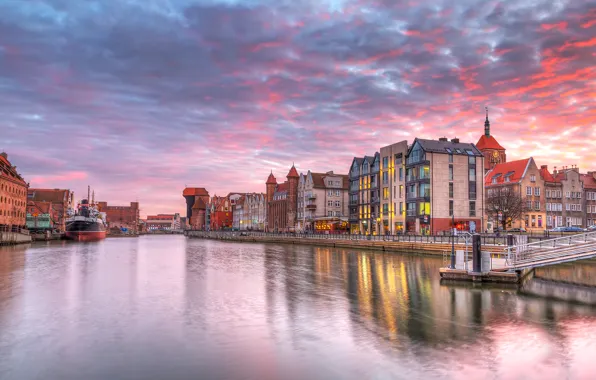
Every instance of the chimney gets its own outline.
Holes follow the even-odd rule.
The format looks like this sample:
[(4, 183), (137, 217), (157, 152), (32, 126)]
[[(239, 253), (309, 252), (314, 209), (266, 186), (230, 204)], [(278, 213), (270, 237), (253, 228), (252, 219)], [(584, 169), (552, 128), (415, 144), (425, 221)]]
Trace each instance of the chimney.
[(454, 143), (458, 143), (460, 142), (459, 138), (454, 138), (450, 140), (452, 141), (450, 142)]
[(0, 152), (0, 156), (1, 156), (7, 160), (8, 160), (8, 156), (7, 153), (3, 152), (1, 154)]
[(541, 169), (548, 170), (548, 165), (541, 165)]
[(442, 137), (438, 139), (440, 140), (438, 141), (442, 142), (446, 142), (449, 140), (445, 137)]
[(553, 171), (553, 176), (556, 176), (557, 174), (557, 168), (555, 165)]

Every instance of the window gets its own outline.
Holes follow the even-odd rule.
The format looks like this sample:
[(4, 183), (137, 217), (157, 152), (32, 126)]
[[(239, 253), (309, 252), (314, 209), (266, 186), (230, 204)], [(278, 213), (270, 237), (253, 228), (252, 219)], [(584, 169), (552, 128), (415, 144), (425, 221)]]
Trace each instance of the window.
[(536, 215), (532, 215), (532, 227), (536, 227)]
[(508, 175), (504, 177), (504, 182), (510, 182), (510, 176)]
[(550, 190), (546, 190), (545, 192), (546, 198), (550, 198)]
[(328, 190), (327, 195), (328, 196), (330, 197), (333, 196), (333, 190)]
[(566, 211), (570, 211), (571, 209), (571, 205), (569, 204), (565, 204), (565, 207)]
[(429, 166), (421, 166), (419, 170), (419, 179), (429, 179), (430, 177), (430, 170)]
[(526, 195), (531, 196), (532, 194), (532, 187), (528, 186), (527, 185), (526, 191)]
[(447, 178), (451, 181), (453, 181), (454, 176), (453, 175), (453, 165), (449, 165), (449, 178)]
[(570, 198), (570, 192), (568, 191), (564, 194), (566, 194), (566, 198)]
[(336, 190), (335, 192), (335, 196), (340, 196), (340, 190)]
[(335, 207), (340, 207), (341, 205), (340, 201), (335, 201)]
[(540, 187), (535, 187), (534, 190), (534, 195), (536, 196), (540, 196)]
[(577, 198), (580, 199), (582, 198), (582, 196), (581, 192), (577, 192)]
[(383, 204), (383, 214), (386, 215), (388, 214), (388, 204)]
[(495, 177), (493, 177), (491, 182), (492, 184), (496, 184), (497, 182), (497, 178)]
[(450, 151), (449, 157), (449, 161), (447, 162), (452, 163), (453, 163), (453, 155)]
[(476, 198), (476, 182), (469, 182), (469, 191), (468, 198), (471, 200), (475, 200)]
[[(450, 182), (449, 185), (449, 198), (453, 198), (454, 186), (453, 182)], [(489, 191), (490, 193), (490, 190)]]
[(401, 185), (399, 187), (399, 197), (401, 198), (403, 195), (402, 196), (404, 187), (405, 186)]
[(385, 199), (385, 200), (389, 198), (389, 188), (385, 187), (383, 189), (383, 199)]
[(526, 207), (527, 209), (531, 209), (532, 207), (532, 202), (531, 200), (527, 200), (526, 203)]
[(453, 216), (454, 214), (454, 202), (455, 201), (451, 200), (449, 202), (449, 216)]
[(403, 168), (400, 167), (399, 170), (399, 180), (402, 181), (403, 181)]
[(471, 217), (475, 217), (476, 215), (476, 202), (474, 201), (470, 201), (469, 204), (469, 216)]
[(399, 210), (400, 214), (402, 214), (404, 210), (403, 209), (403, 202), (400, 202), (399, 205)]
[(430, 202), (422, 202), (420, 203), (419, 204), (419, 215), (430, 215)]
[(532, 182), (536, 182), (536, 177), (535, 175), (531, 175), (530, 177), (530, 181)]
[(469, 168), (469, 181), (471, 182), (475, 182), (476, 180), (476, 169), (474, 168)]
[(327, 182), (328, 187), (329, 186), (333, 186), (333, 181), (329, 180)]
[(333, 205), (333, 201), (329, 200), (328, 202), (327, 200), (327, 205), (328, 207), (332, 207)]
[(577, 204), (577, 211), (582, 211), (582, 205), (581, 204)]
[(537, 211), (541, 210), (540, 209), (540, 201), (535, 201), (534, 204), (534, 209)]
[(333, 212), (332, 211), (328, 211), (327, 214), (328, 217), (332, 217), (333, 216)]
[(551, 211), (551, 203), (546, 203), (546, 211)]
[(386, 184), (388, 183), (388, 172), (383, 172), (382, 177), (383, 183)]

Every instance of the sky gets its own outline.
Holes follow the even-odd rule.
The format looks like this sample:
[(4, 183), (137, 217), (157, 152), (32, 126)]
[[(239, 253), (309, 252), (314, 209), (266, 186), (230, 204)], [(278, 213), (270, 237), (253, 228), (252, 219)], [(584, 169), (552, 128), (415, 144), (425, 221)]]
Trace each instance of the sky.
[(299, 171), (347, 173), (353, 156), (372, 154), (382, 146), (406, 139), (447, 137), (475, 143), (483, 132), (485, 106), (489, 108), (492, 135), (507, 149), (508, 161), (533, 155), (538, 165), (561, 166), (579, 165), (581, 171), (596, 170), (596, 0), (518, 0), (510, 1), (458, 0), (416, 1), (381, 0), (0, 0), (0, 147), (33, 188), (72, 188), (79, 198), (90, 184), (100, 199), (119, 206), (138, 199), (143, 214), (184, 212), (184, 186), (206, 187), (211, 195), (265, 190), (265, 181), (271, 170), (281, 180), (294, 162)]

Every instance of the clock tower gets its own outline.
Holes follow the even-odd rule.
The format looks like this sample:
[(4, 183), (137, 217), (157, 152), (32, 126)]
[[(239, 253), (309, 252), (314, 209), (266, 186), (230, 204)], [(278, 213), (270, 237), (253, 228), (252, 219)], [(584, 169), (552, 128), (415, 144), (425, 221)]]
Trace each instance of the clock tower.
[(484, 125), (484, 134), (480, 138), (476, 146), (484, 155), (484, 163), (485, 173), (492, 169), (497, 164), (506, 162), (506, 155), (505, 150), (490, 133), (490, 124), (488, 116), (488, 108), (486, 108), (486, 117)]

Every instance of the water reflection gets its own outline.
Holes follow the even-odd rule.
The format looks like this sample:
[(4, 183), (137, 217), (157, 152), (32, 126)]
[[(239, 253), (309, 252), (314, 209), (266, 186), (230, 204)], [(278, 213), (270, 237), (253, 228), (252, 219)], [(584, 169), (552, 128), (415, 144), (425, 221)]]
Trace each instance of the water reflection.
[(596, 350), (596, 310), (593, 306), (561, 301), (552, 296), (553, 290), (579, 286), (587, 294), (593, 294), (594, 261), (538, 270), (522, 289), (441, 284), (438, 272), (442, 260), (435, 258), (303, 246), (243, 244), (183, 239), (180, 235), (131, 239), (111, 239), (98, 243), (77, 244), (58, 242), (0, 249), (0, 379), (61, 378), (110, 379), (191, 378), (327, 379), (332, 378), (481, 378), (589, 378), (596, 370), (592, 357)]

